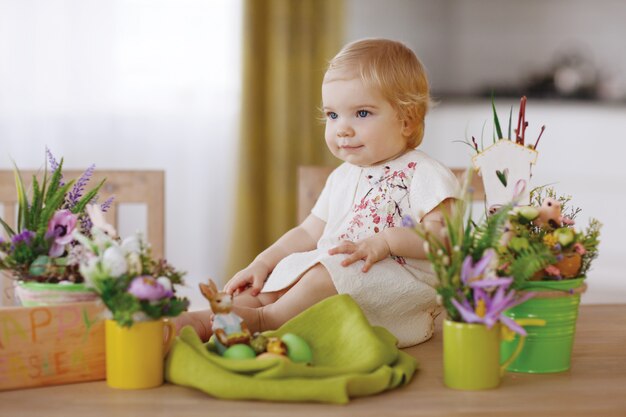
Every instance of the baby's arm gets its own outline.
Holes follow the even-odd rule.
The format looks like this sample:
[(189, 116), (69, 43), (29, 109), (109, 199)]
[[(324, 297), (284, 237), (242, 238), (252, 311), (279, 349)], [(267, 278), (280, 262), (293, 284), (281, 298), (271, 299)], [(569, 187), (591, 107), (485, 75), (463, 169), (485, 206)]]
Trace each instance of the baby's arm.
[[(393, 227), (364, 240), (359, 242), (352, 242), (346, 241), (329, 251), (330, 255), (341, 253), (350, 254), (341, 262), (344, 267), (362, 259), (366, 261), (362, 271), (367, 272), (373, 264), (391, 255), (417, 259), (426, 259), (426, 254), (424, 250), (423, 240), (413, 229), (401, 227)], [(429, 232), (439, 235), (444, 227), (444, 210), (449, 212), (451, 199), (447, 199), (422, 218), (422, 223)]]
[(254, 261), (246, 268), (235, 275), (225, 286), (224, 291), (231, 294), (237, 290), (242, 290), (250, 284), (252, 287), (252, 295), (257, 295), (261, 290), (269, 274), (281, 260), (292, 253), (309, 251), (315, 248), (323, 232), (326, 222), (311, 214), (299, 225), (286, 233), (273, 244), (256, 257)]

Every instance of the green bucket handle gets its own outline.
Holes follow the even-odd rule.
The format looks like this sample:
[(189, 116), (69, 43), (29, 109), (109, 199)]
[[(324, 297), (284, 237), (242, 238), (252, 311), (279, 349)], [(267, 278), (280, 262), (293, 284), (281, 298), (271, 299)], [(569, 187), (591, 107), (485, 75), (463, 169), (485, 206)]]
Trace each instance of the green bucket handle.
[[(518, 343), (515, 350), (505, 362), (500, 365), (500, 376), (504, 375), (506, 369), (518, 356), (521, 352), (523, 348), (525, 342), (526, 336), (520, 335)], [(521, 326), (539, 326), (541, 327), (546, 325), (546, 320), (535, 318), (524, 318), (522, 319), (515, 319), (516, 323)], [(505, 341), (512, 341), (515, 337), (516, 333), (511, 330), (502, 324), (501, 329), (501, 339)]]

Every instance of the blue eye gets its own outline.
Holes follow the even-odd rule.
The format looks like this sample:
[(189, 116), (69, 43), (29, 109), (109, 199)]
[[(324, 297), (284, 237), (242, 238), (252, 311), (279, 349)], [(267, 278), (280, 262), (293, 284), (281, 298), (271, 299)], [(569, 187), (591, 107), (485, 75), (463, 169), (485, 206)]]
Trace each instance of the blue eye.
[(367, 117), (370, 113), (369, 111), (364, 110), (361, 110), (357, 111), (357, 117), (363, 118)]
[(328, 118), (333, 119), (337, 119), (338, 117), (337, 113), (333, 112), (327, 112), (327, 114), (326, 114)]

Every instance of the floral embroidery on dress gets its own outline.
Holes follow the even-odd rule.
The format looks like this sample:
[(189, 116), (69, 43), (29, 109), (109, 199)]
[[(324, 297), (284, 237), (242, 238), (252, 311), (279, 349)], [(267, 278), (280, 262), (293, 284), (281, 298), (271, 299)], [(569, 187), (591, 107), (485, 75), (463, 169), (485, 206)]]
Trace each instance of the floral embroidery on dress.
[[(370, 187), (361, 198), (357, 198), (357, 202), (352, 209), (353, 215), (349, 222), (346, 232), (339, 236), (340, 240), (357, 241), (380, 232), (386, 228), (395, 227), (396, 224), (400, 224), (405, 211), (410, 209), (409, 192), (409, 186), (415, 172), (416, 162), (409, 162), (404, 168), (392, 171), (388, 165), (366, 171), (366, 179)], [(393, 256), (395, 260), (402, 265), (406, 264), (405, 258)]]

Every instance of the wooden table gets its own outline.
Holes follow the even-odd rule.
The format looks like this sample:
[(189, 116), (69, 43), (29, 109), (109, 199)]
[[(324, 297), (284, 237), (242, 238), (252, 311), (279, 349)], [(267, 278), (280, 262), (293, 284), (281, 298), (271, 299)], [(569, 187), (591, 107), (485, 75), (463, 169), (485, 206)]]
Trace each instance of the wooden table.
[(115, 390), (107, 387), (105, 381), (6, 392), (0, 393), (0, 416), (39, 417), (67, 416), (152, 416), (265, 416), (269, 417), (292, 416), (302, 417), (312, 415), (361, 417), (414, 416), (522, 416), (526, 417), (559, 416), (596, 416), (601, 417), (626, 416), (626, 305), (581, 307), (572, 360), (572, 369), (565, 373), (538, 375), (508, 373), (498, 389), (477, 392), (459, 391), (446, 388), (442, 381), (442, 350), (440, 325), (431, 341), (406, 350), (420, 361), (421, 367), (414, 379), (408, 386), (378, 395), (353, 400), (348, 406), (224, 401), (215, 399), (192, 389), (167, 384), (157, 389), (131, 391)]

